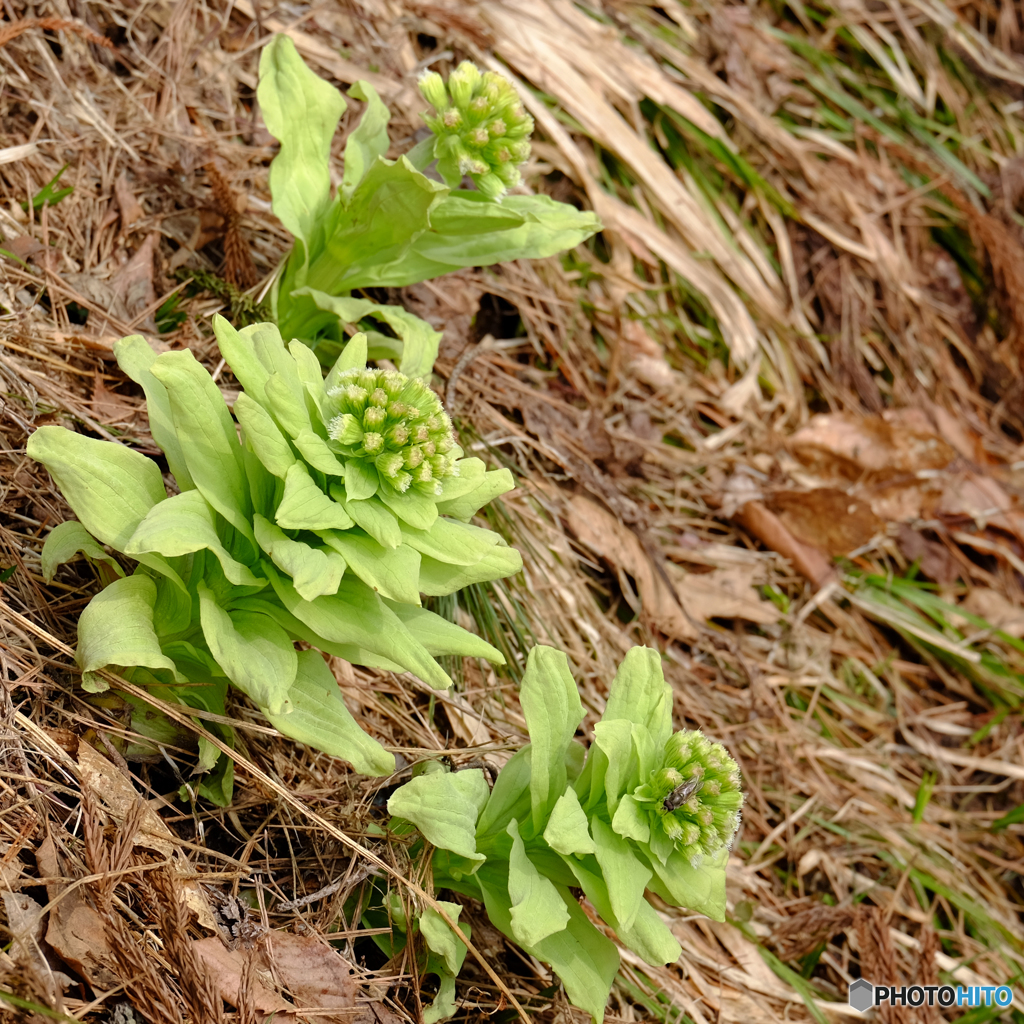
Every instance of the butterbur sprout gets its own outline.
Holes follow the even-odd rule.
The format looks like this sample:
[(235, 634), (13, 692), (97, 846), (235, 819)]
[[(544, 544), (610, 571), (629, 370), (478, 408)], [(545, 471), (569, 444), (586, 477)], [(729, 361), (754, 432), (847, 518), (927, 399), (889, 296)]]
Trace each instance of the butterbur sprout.
[(437, 138), (435, 149), (439, 172), (451, 186), (456, 185), (467, 174), (487, 198), (497, 199), (520, 182), (519, 167), (530, 155), (529, 139), (534, 127), (533, 119), (526, 113), (512, 84), (495, 71), (481, 72), (472, 62), (464, 61), (449, 76), (447, 87), (438, 72), (425, 72), (419, 79), (420, 92), (435, 111), (434, 117), (424, 113), (424, 119)]
[[(620, 961), (615, 947), (593, 921), (594, 915), (615, 932), (623, 945), (651, 965), (673, 963), (681, 952), (678, 942), (645, 894), (648, 890), (668, 903), (724, 921), (726, 908), (726, 864), (743, 800), (739, 767), (723, 746), (697, 731), (672, 731), (672, 695), (656, 651), (638, 646), (628, 653), (610, 687), (606, 708), (587, 750), (573, 737), (585, 714), (564, 653), (539, 645), (530, 652), (519, 695), (531, 742), (505, 765), (491, 788), (478, 769), (425, 772), (394, 792), (388, 804), (400, 832), (413, 823), (433, 849), (433, 884), (485, 902), (492, 923), (532, 955), (549, 963), (562, 979), (571, 1002), (600, 1022)], [(592, 910), (582, 911), (578, 897), (581, 890)]]
[[(379, 776), (394, 771), (394, 755), (361, 730), (347, 710), (334, 677), (318, 650), (359, 664), (414, 673), (430, 686), (445, 687), (452, 682), (437, 658), (465, 655), (501, 663), (503, 655), (482, 638), (422, 607), (421, 595), (441, 596), (519, 571), (522, 557), (495, 534), (468, 522), (485, 503), (514, 486), (509, 470), (488, 471), (479, 459), (463, 458), (438, 397), (417, 378), (367, 367), (367, 339), (360, 333), (349, 340), (326, 380), (314, 352), (296, 340), (287, 346), (275, 324), (257, 324), (238, 332), (219, 316), (213, 324), (220, 350), (242, 388), (230, 412), (210, 373), (186, 350), (155, 354), (141, 335), (123, 339), (114, 348), (120, 367), (146, 391), (152, 434), (165, 455), (179, 492), (168, 496), (158, 463), (123, 445), (95, 439), (55, 426), (42, 427), (29, 438), (28, 455), (46, 465), (79, 519), (54, 528), (42, 552), (45, 575), (81, 550), (94, 559), (109, 560), (104, 543), (138, 561), (133, 575), (111, 581), (80, 616), (78, 656), (85, 690), (99, 693), (109, 684), (100, 671), (113, 668), (138, 685), (161, 686), (161, 695), (224, 717), (227, 682), (249, 696), (281, 733), (349, 761), (358, 770)], [(225, 759), (219, 779), (201, 785), (202, 794), (224, 804), (231, 796)], [(209, 745), (201, 750), (200, 770), (212, 769), (220, 753)], [(151, 730), (143, 734), (158, 742), (170, 742)]]
[[(445, 80), (430, 70), (420, 77), (420, 91), (430, 106), (424, 116), (432, 131), (395, 161), (387, 158), (394, 141), (388, 135), (389, 110), (368, 81), (355, 82), (348, 94), (365, 105), (361, 117), (346, 133), (340, 182), (331, 156), (333, 135), (348, 104), (338, 91), (306, 66), (289, 36), (272, 36), (261, 55), (257, 96), (267, 129), (281, 144), (268, 172), (273, 211), (297, 242), (268, 294), (271, 311), (286, 340), (298, 339), (315, 348), (325, 367), (338, 353), (348, 330), (370, 316), (388, 323), (389, 333), (371, 340), (371, 357), (392, 359), (411, 378), (431, 372), (440, 335), (402, 308), (351, 297), (355, 289), (401, 287), (467, 267), (488, 266), (511, 260), (546, 258), (576, 246), (600, 228), (596, 216), (541, 194), (504, 195), (520, 182), (520, 165), (529, 157), (533, 123), (521, 104), (515, 88), (501, 75), (463, 63)], [(433, 462), (412, 481), (426, 486), (438, 476)], [(466, 175), (476, 184), (472, 195), (461, 190)], [(433, 163), (444, 183), (427, 171)], [(388, 449), (383, 434), (378, 454)]]

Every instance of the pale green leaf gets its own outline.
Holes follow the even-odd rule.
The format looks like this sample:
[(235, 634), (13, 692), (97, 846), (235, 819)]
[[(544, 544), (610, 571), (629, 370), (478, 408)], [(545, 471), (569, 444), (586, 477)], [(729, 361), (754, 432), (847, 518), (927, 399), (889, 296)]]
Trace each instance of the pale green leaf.
[(119, 668), (138, 667), (165, 671), (176, 677), (175, 663), (162, 652), (154, 627), (153, 614), (157, 591), (153, 579), (141, 573), (114, 581), (92, 599), (79, 617), (76, 660), (83, 674), (83, 687), (90, 692), (100, 692), (107, 689), (109, 684), (94, 674), (103, 668), (116, 672)]
[(607, 885), (595, 857), (590, 856), (583, 858), (563, 858), (575, 876), (586, 897), (592, 904), (601, 918), (614, 928), (621, 942), (651, 965), (662, 965), (676, 961), (681, 953), (680, 945), (653, 907), (644, 898), (640, 904), (632, 926), (626, 929), (616, 918), (611, 906)]
[(438, 518), (427, 531), (406, 526), (401, 529), (402, 540), (423, 554), (443, 563), (460, 566), (470, 566), (493, 553), (491, 549), (502, 545), (502, 538), (493, 531), (479, 528), (458, 521)]
[(656, 910), (644, 899), (641, 904), (633, 924), (630, 928), (617, 927), (616, 931), (623, 944), (636, 953), (647, 963), (653, 966), (659, 966), (674, 963), (679, 959), (682, 951), (680, 944)]
[(438, 517), (437, 505), (432, 498), (411, 489), (402, 495), (389, 485), (382, 483), (376, 495), (402, 522), (416, 529), (429, 530)]
[(452, 684), (450, 679), (375, 592), (358, 580), (350, 580), (348, 573), (341, 581), (337, 595), (321, 597), (311, 602), (302, 601), (289, 580), (282, 578), (268, 562), (266, 568), (277, 595), (287, 612), (296, 617), (318, 636), (333, 644), (352, 644), (400, 666), (435, 688), (446, 688)]
[[(186, 632), (192, 624), (194, 599), (192, 595), (175, 581), (165, 576), (154, 576), (157, 594), (154, 606), (154, 626), (168, 656), (177, 661), (177, 656), (170, 651), (174, 641), (164, 644), (165, 639)], [(196, 557), (205, 558), (205, 553)]]
[(296, 461), (289, 469), (286, 475), (284, 492), (275, 514), (276, 523), (285, 530), (311, 530), (350, 529), (355, 524), (342, 505), (324, 494), (310, 476), (304, 464)]
[(346, 210), (334, 223), (325, 243), (325, 253), (311, 263), (305, 282), (309, 287), (332, 296), (367, 286), (381, 275), (382, 267), (405, 256), (418, 235), (427, 230), (431, 210), (448, 192), (447, 187), (417, 172), (402, 156), (394, 164), (379, 157), (368, 169), (352, 194)]
[(283, 490), (282, 480), (269, 472), (247, 442), (243, 442), (241, 448), (243, 465), (249, 490), (250, 503), (254, 513), (272, 517), (279, 495)]
[(629, 782), (637, 783), (638, 764), (633, 742), (633, 724), (626, 719), (602, 720), (594, 728), (594, 743), (604, 756), (605, 771), (603, 778), (603, 789), (609, 812), (614, 815), (621, 797), (630, 788)]
[(367, 269), (357, 276), (347, 274), (345, 287), (398, 287), (441, 276), (466, 267), (485, 266), (518, 259), (544, 258), (577, 246), (601, 228), (595, 215), (555, 201), (546, 196), (507, 196), (500, 205), (478, 200), (479, 193), (457, 192), (441, 200), (431, 212), (429, 230), (418, 232), (412, 244), (403, 252), (388, 260), (367, 265)]
[(349, 90), (348, 96), (364, 101), (367, 105), (357, 126), (347, 137), (344, 154), (344, 173), (341, 189), (342, 198), (347, 201), (370, 167), (378, 158), (386, 156), (390, 143), (387, 132), (387, 127), (390, 117), (390, 110), (380, 99), (375, 89), (367, 81), (359, 80)]
[(419, 591), (430, 596), (440, 596), (452, 593), (472, 584), (506, 577), (520, 571), (523, 565), (520, 553), (514, 548), (507, 546), (502, 542), (490, 548), (485, 555), (472, 565), (468, 566), (451, 565), (426, 556), (422, 556), (419, 581)]
[(530, 811), (531, 747), (527, 745), (519, 750), (500, 771), (488, 801), (484, 807), (477, 825), (478, 838), (483, 839), (504, 832), (510, 820), (514, 817), (521, 821)]
[(346, 564), (342, 556), (334, 551), (325, 551), (310, 546), (304, 542), (291, 539), (278, 527), (262, 516), (256, 515), (254, 519), (254, 530), (257, 542), (279, 569), (291, 577), (293, 585), (303, 600), (310, 601), (324, 595), (335, 594), (346, 569)]
[(602, 1021), (614, 979), (618, 971), (620, 960), (618, 952), (613, 943), (594, 927), (584, 911), (574, 899), (563, 897), (569, 912), (569, 923), (565, 929), (549, 936), (529, 950), (534, 956), (550, 965), (561, 980), (571, 1003), (590, 1013), (595, 1024)]
[(344, 486), (348, 500), (367, 500), (376, 494), (379, 484), (379, 476), (375, 467), (360, 460), (352, 459), (346, 461)]
[(395, 769), (395, 757), (358, 726), (345, 705), (337, 681), (319, 653), (312, 650), (297, 654), (297, 674), (288, 695), (293, 709), (287, 714), (275, 714), (264, 708), (260, 708), (268, 719), (283, 735), (351, 763), (356, 772), (375, 777), (390, 775)]
[(438, 1024), (438, 1022), (447, 1020), (454, 1015), (458, 1008), (456, 994), (455, 977), (446, 971), (438, 972), (439, 982), (438, 990), (433, 1000), (427, 1005), (423, 1007), (422, 1016), (422, 1024)]
[(290, 38), (282, 33), (273, 36), (261, 55), (257, 96), (267, 130), (282, 144), (271, 165), (269, 181), (274, 213), (290, 232), (309, 246), (316, 227), (324, 216), (330, 201), (330, 145), (346, 103), (338, 91), (311, 71), (303, 62)]
[[(549, 936), (526, 950), (532, 955), (550, 965), (562, 981), (571, 1003), (591, 1014), (594, 1024), (601, 1024), (611, 987), (619, 968), (619, 955), (614, 944), (595, 927), (575, 900), (567, 893), (559, 896), (569, 912), (569, 920), (566, 928)], [(490, 877), (484, 878), (481, 871), (478, 876), (488, 916), (493, 924), (508, 936), (513, 937), (506, 885), (496, 885)]]
[(644, 891), (652, 875), (651, 870), (635, 855), (628, 841), (621, 837), (599, 817), (595, 816), (591, 824), (593, 838), (596, 846), (595, 854), (607, 886), (612, 910), (618, 923), (625, 929), (631, 928), (642, 903)]
[(256, 352), (256, 338), (264, 336), (280, 340), (280, 333), (275, 324), (263, 323), (250, 325), (238, 331), (222, 316), (215, 315), (212, 322), (219, 349), (235, 377), (251, 398), (262, 396), (264, 387), (271, 371), (263, 364)]
[(616, 833), (625, 838), (633, 840), (641, 844), (650, 843), (651, 835), (650, 825), (646, 813), (634, 797), (627, 792), (621, 798), (615, 811), (612, 821), (612, 827)]
[(123, 577), (124, 573), (117, 561), (102, 548), (79, 521), (70, 520), (59, 524), (49, 532), (41, 552), (41, 566), (44, 579), (48, 583), (52, 581), (57, 567), (70, 561), (80, 552), (86, 555), (89, 559), (108, 563), (117, 575)]
[(651, 648), (638, 646), (630, 649), (621, 663), (609, 690), (609, 696), (602, 720), (624, 719), (646, 728), (650, 733), (654, 747), (660, 755), (665, 743), (672, 734), (672, 691), (664, 678), (660, 654)]
[(467, 522), (481, 508), (497, 497), (515, 488), (514, 477), (509, 469), (493, 470), (481, 475), (477, 484), (462, 490), (459, 484), (466, 462), (476, 460), (463, 460), (460, 464), (460, 477), (446, 478), (442, 483), (442, 493), (436, 502), (439, 513)]
[(430, 843), (436, 847), (449, 851), (477, 864), (482, 863), (486, 858), (476, 850), (475, 833), (478, 808), (466, 799), (457, 780), (462, 773), (436, 772), (415, 777), (395, 791), (388, 800), (389, 813), (413, 823)]
[(85, 529), (99, 541), (121, 551), (141, 521), (153, 506), (167, 497), (158, 465), (147, 457), (120, 444), (93, 439), (58, 426), (42, 426), (28, 438), (27, 455), (46, 467)]
[(516, 940), (524, 946), (534, 946), (547, 937), (564, 929), (569, 919), (569, 914), (554, 883), (540, 872), (527, 855), (524, 843), (520, 835), (517, 821), (513, 818), (506, 829), (512, 840), (509, 867), (510, 916), (512, 933)]
[(580, 804), (577, 795), (571, 787), (567, 787), (565, 791), (556, 801), (543, 833), (543, 838), (553, 850), (563, 855), (595, 853), (594, 841), (590, 834), (587, 817)]
[(157, 357), (149, 343), (140, 335), (133, 335), (121, 339), (114, 344), (114, 354), (119, 366), (127, 376), (142, 387), (146, 396), (146, 405), (150, 432), (154, 440), (166, 456), (169, 469), (174, 476), (180, 490), (185, 491), (194, 487), (172, 419), (170, 402), (163, 384), (153, 375), (151, 368)]
[(501, 653), (479, 636), (426, 609), (405, 603), (385, 600), (385, 604), (398, 616), (414, 638), (418, 640), (432, 656), (450, 656), (484, 658), (494, 664), (504, 664), (505, 660)]
[(320, 472), (330, 476), (345, 477), (345, 466), (330, 448), (325, 440), (310, 428), (306, 427), (300, 430), (293, 438), (294, 444), (307, 463)]
[(284, 479), (289, 469), (297, 460), (291, 446), (272, 417), (259, 403), (243, 392), (236, 399), (233, 410), (235, 415), (243, 429), (246, 441), (266, 469), (277, 478)]
[(347, 498), (347, 494), (339, 494), (332, 485), (332, 496), (343, 502), (346, 511), (354, 521), (359, 526), (384, 548), (397, 548), (403, 542), (402, 534), (397, 521), (390, 511), (375, 497), (363, 500)]
[(289, 375), (273, 371), (263, 388), (266, 407), (288, 437), (295, 438), (302, 432), (311, 428), (311, 422), (304, 389), (299, 389), (297, 379), (292, 380)]
[(584, 714), (578, 691), (569, 669), (567, 655), (550, 647), (536, 646), (529, 653), (520, 691), (520, 699), (531, 740), (532, 756), (531, 799), (533, 828), (535, 833), (540, 833), (555, 803), (565, 790), (567, 782), (565, 755)]
[(304, 398), (304, 389), (301, 383), (294, 358), (288, 350), (279, 327), (276, 323), (266, 322), (245, 329), (240, 333), (248, 337), (251, 341), (253, 352), (269, 376), (263, 383), (264, 388), (271, 375), (278, 374), (291, 393), (298, 399)]
[(337, 386), (337, 380), (345, 372), (352, 369), (362, 369), (367, 363), (367, 341), (365, 333), (357, 332), (350, 338), (328, 374), (324, 384), (328, 391)]
[(705, 915), (717, 921), (724, 921), (726, 905), (726, 863), (728, 859), (728, 850), (724, 848), (695, 868), (678, 850), (670, 856), (666, 865), (653, 862), (654, 875), (648, 887), (668, 902)]
[(350, 569), (368, 586), (385, 598), (414, 605), (420, 605), (418, 585), (420, 562), (419, 553), (404, 544), (392, 549), (384, 548), (372, 538), (352, 531), (343, 532), (317, 530), (317, 535), (342, 556)]
[(246, 475), (235, 425), (219, 390), (209, 374), (195, 359), (190, 350), (163, 353), (152, 364), (152, 373), (167, 389), (174, 424), (189, 471), (196, 486), (213, 508), (255, 546), (250, 523), (251, 512)]
[(382, 320), (393, 330), (402, 343), (402, 353), (399, 367), (402, 373), (409, 377), (424, 377), (430, 374), (436, 359), (442, 333), (434, 330), (429, 324), (400, 306), (379, 305), (369, 300), (349, 297), (338, 297), (310, 288), (296, 289), (295, 295), (308, 295), (320, 309), (334, 313), (343, 324), (353, 324), (368, 316)]
[(319, 361), (309, 346), (298, 340), (293, 340), (288, 344), (287, 349), (294, 362), (298, 378), (318, 409), (322, 409), (326, 398), (326, 390), (323, 372)]
[(444, 478), (441, 482), (441, 491), (437, 498), (438, 501), (451, 501), (468, 493), (478, 487), (483, 480), (487, 471), (485, 463), (477, 457), (467, 457), (460, 460), (458, 464), (459, 470), (457, 475)]
[(254, 700), (261, 708), (266, 708), (273, 714), (287, 713), (291, 708), (288, 693), (295, 680), (297, 669), (297, 656), (292, 642), (278, 624), (266, 615), (240, 610), (228, 610), (217, 603), (210, 588), (200, 581), (198, 585), (201, 624), (206, 642), (218, 663), (232, 683)]
[(228, 580), (238, 586), (262, 586), (266, 581), (255, 577), (248, 567), (234, 559), (222, 543), (217, 532), (214, 512), (199, 490), (190, 490), (169, 498), (153, 507), (140, 524), (125, 547), (125, 553), (134, 557), (153, 552), (169, 557), (177, 557), (205, 549), (212, 551), (217, 557)]
[[(466, 948), (434, 907), (425, 907), (419, 919), (420, 930), (429, 949), (443, 959), (447, 971), (454, 976), (458, 974), (466, 954)], [(444, 909), (451, 920), (457, 923), (462, 909), (460, 904), (438, 900), (438, 905)]]

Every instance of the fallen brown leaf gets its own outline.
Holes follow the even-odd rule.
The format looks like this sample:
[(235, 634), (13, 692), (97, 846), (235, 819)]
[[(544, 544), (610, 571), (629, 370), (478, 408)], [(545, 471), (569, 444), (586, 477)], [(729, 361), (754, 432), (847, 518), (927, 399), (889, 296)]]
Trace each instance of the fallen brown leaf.
[[(960, 603), (959, 607), (968, 612), (984, 619), (994, 627), (1016, 638), (1024, 637), (1024, 608), (1014, 604), (1003, 594), (993, 589), (977, 587), (972, 589)], [(976, 627), (966, 622), (963, 627), (969, 633), (976, 632)]]
[(969, 517), (981, 529), (995, 527), (1011, 534), (1024, 544), (1024, 513), (996, 480), (975, 471), (966, 471), (948, 476), (943, 491), (934, 509), (934, 514), (945, 517)]
[(95, 988), (110, 989), (118, 984), (118, 979), (103, 963), (113, 957), (102, 918), (88, 900), (83, 890), (54, 880), (62, 876), (53, 839), (48, 836), (37, 849), (36, 858), (39, 872), (46, 885), (47, 894), (51, 903), (45, 940), (58, 956)]
[(774, 606), (758, 597), (753, 589), (754, 568), (737, 566), (715, 570), (706, 574), (691, 574), (669, 561), (664, 565), (667, 581), (657, 570), (636, 534), (607, 511), (586, 497), (577, 494), (567, 502), (567, 523), (579, 540), (609, 562), (619, 571), (633, 577), (641, 604), (641, 614), (651, 627), (675, 639), (694, 639), (698, 633), (695, 623), (715, 618), (741, 618), (762, 624), (778, 621), (778, 611)]
[(709, 573), (688, 573), (673, 563), (667, 563), (666, 570), (674, 584), (685, 609), (696, 620), (705, 621), (715, 618), (731, 619), (740, 618), (763, 625), (777, 622), (781, 614), (776, 606), (760, 598), (754, 590), (755, 568), (736, 566), (714, 570)]
[(143, 208), (129, 187), (127, 179), (127, 171), (122, 171), (114, 185), (115, 196), (120, 212), (122, 230), (125, 230), (145, 215)]
[(105, 388), (101, 374), (98, 371), (95, 375), (91, 405), (94, 415), (98, 422), (107, 425), (128, 423), (138, 414), (142, 404)]
[(68, 297), (73, 301), (85, 300), (101, 312), (90, 312), (88, 327), (90, 332), (95, 331), (101, 333), (108, 332), (113, 328), (101, 313), (106, 312), (125, 325), (132, 319), (125, 306), (123, 295), (116, 290), (111, 281), (98, 278), (89, 273), (82, 272), (65, 275), (61, 280), (68, 287)]
[[(128, 780), (119, 769), (84, 740), (79, 740), (78, 760), (82, 785), (89, 786), (101, 803), (119, 821), (123, 821), (129, 813), (142, 799)], [(133, 840), (135, 845), (153, 850), (172, 860), (174, 870), (180, 875), (193, 875), (193, 870), (181, 853), (174, 836), (168, 827), (151, 806), (143, 801), (140, 827)], [(199, 925), (213, 932), (217, 931), (216, 920), (197, 882), (189, 878), (181, 878), (181, 885), (186, 906), (194, 914)]]
[(21, 847), (21, 841), (12, 846), (0, 840), (0, 884), (5, 890), (13, 891), (21, 876), (21, 864), (17, 857), (18, 852)]
[(960, 565), (947, 548), (939, 542), (927, 539), (920, 532), (905, 524), (901, 524), (897, 536), (897, 542), (903, 555), (911, 562), (917, 562), (921, 571), (925, 576), (939, 584), (948, 584), (953, 582), (959, 577), (961, 570)]
[(883, 416), (858, 416), (842, 413), (816, 415), (790, 439), (790, 449), (800, 461), (826, 476), (857, 480), (867, 477), (888, 479), (900, 473), (914, 474), (921, 470), (945, 468), (956, 456), (955, 450), (928, 428), (926, 419), (922, 415), (919, 422), (908, 421), (909, 417), (893, 423)]
[[(203, 967), (212, 979), (221, 999), (233, 1006), (238, 1007), (247, 957), (258, 955), (254, 952), (247, 953), (239, 949), (228, 950), (218, 937), (209, 937), (199, 940), (192, 940), (192, 947)], [(291, 1013), (296, 1007), (262, 982), (258, 975), (247, 979), (246, 1004), (256, 1011), (267, 1014), (282, 1014), (286, 1020), (294, 1020)]]
[(672, 388), (676, 382), (675, 373), (669, 365), (662, 349), (650, 336), (642, 323), (623, 317), (620, 327), (620, 340), (623, 361), (637, 379), (657, 390)]
[[(43, 983), (54, 1001), (59, 1001), (60, 994), (73, 983), (73, 979), (64, 973), (53, 969), (45, 956), (42, 946), (45, 917), (42, 906), (28, 895), (10, 892), (1, 892), (0, 900), (6, 919), (6, 933), (10, 940), (9, 950), (12, 958), (8, 963), (12, 969), (16, 963), (29, 968), (37, 979)], [(0, 958), (0, 972), (7, 966)], [(5, 1005), (0, 1002), (0, 1010)]]
[(171, 257), (167, 268), (172, 271), (183, 265), (197, 252), (224, 234), (225, 219), (218, 211), (202, 208), (197, 210), (182, 211), (165, 218), (161, 223), (161, 230), (163, 234), (177, 242), (181, 248)]
[(22, 957), (31, 957), (38, 954), (39, 944), (43, 937), (43, 907), (28, 895), (3, 891), (0, 895), (2, 899), (6, 918), (6, 929), (13, 941), (13, 949)]
[(0, 31), (0, 46), (4, 46), (26, 31), (36, 28), (52, 31), (67, 31), (75, 33), (93, 44), (115, 50), (113, 43), (105, 37), (81, 22), (59, 17), (30, 17), (4, 23)]
[[(160, 238), (159, 232), (151, 232), (138, 250), (110, 282), (114, 292), (122, 301), (130, 321), (152, 306), (156, 299), (154, 284), (154, 260)], [(155, 331), (155, 323), (150, 324), (151, 315), (146, 321), (148, 328)]]
[(0, 244), (2, 249), (23, 261), (27, 261), (37, 254), (44, 251), (46, 247), (31, 235), (20, 235)]
[[(275, 931), (269, 937), (267, 948), (275, 974), (295, 1002), (290, 1002), (263, 980), (271, 977), (269, 961), (245, 978), (249, 956), (263, 956), (260, 952), (228, 949), (220, 939), (213, 937), (193, 941), (192, 946), (200, 962), (209, 973), (221, 998), (235, 1007), (243, 1000), (258, 1012), (274, 1015), (279, 1024), (296, 1021), (296, 1010), (340, 1010), (338, 1015), (317, 1014), (317, 1020), (330, 1024), (388, 1024), (399, 1019), (379, 1003), (364, 1004), (356, 1011), (356, 987), (348, 962), (324, 941), (316, 937)], [(242, 993), (243, 983), (248, 986)]]
[(840, 490), (831, 488), (820, 488), (808, 491), (776, 491), (767, 498), (765, 504), (780, 520), (792, 534), (802, 542), (820, 548), (834, 557), (843, 556), (867, 543), (885, 526), (867, 503)]
[(836, 572), (826, 555), (821, 549), (803, 542), (794, 536), (777, 516), (760, 501), (748, 501), (734, 516), (735, 520), (768, 547), (792, 562), (795, 569), (807, 578), (818, 589), (837, 577)]
[(273, 963), (282, 982), (299, 1007), (323, 1009), (348, 1009), (355, 1006), (356, 989), (348, 962), (335, 950), (316, 936), (276, 932), (271, 935), (269, 945)]
[(696, 627), (687, 618), (665, 580), (660, 577), (635, 533), (595, 502), (578, 495), (566, 502), (567, 524), (579, 541), (612, 564), (616, 569), (633, 577), (641, 604), (641, 614), (651, 627), (674, 639), (687, 640), (695, 639), (698, 634)]

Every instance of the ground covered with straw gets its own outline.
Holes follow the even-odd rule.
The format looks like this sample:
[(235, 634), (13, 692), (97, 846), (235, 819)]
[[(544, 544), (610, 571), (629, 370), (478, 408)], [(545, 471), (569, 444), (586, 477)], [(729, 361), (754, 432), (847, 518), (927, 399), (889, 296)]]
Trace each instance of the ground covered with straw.
[[(0, 1020), (149, 1022), (297, 1020), (416, 1021), (437, 983), (402, 956), (388, 962), (360, 925), (361, 902), (375, 880), (412, 899), (403, 879), (431, 888), (424, 866), (380, 834), (387, 796), (426, 755), (498, 767), (527, 740), (516, 691), (529, 647), (541, 641), (566, 651), (592, 725), (600, 715), (615, 666), (633, 644), (656, 645), (675, 693), (675, 721), (723, 742), (742, 767), (748, 803), (729, 869), (729, 918), (723, 925), (661, 906), (684, 954), (659, 970), (626, 952), (605, 1020), (708, 1023), (849, 1020), (848, 983), (1013, 985), (1013, 1010), (881, 1009), (882, 1022), (1024, 1020), (1024, 17), (1013, 0), (755, 0), (731, 5), (719, 0), (327, 0), (323, 3), (5, 0), (0, 46), (0, 989)], [(415, 75), (470, 59), (514, 77), (538, 126), (524, 187), (598, 212), (605, 230), (565, 258), (467, 272), (373, 297), (402, 304), (445, 332), (434, 379), (468, 452), (514, 471), (518, 489), (487, 509), (488, 524), (524, 553), (524, 573), (434, 605), (506, 652), (507, 668), (453, 664), (454, 690), (435, 693), (415, 679), (332, 663), (347, 703), (364, 727), (401, 756), (396, 777), (371, 780), (281, 737), (236, 694), (235, 802), (221, 810), (195, 798), (187, 732), (156, 761), (132, 761), (126, 710), (115, 694), (86, 702), (73, 659), (77, 616), (100, 584), (84, 561), (42, 580), (41, 541), (70, 512), (46, 472), (24, 454), (29, 433), (54, 422), (155, 455), (141, 392), (113, 362), (113, 341), (139, 331), (157, 347), (191, 348), (231, 400), (238, 387), (215, 352), (210, 316), (250, 322), (290, 239), (270, 211), (267, 172), (275, 150), (254, 98), (260, 46), (283, 30), (318, 74), (342, 87), (366, 78), (392, 109), (396, 157), (423, 131)], [(582, 1021), (546, 968), (508, 943), (468, 900), (474, 947), (458, 980), (459, 1021), (499, 1020)], [(352, 101), (334, 154), (362, 108)]]

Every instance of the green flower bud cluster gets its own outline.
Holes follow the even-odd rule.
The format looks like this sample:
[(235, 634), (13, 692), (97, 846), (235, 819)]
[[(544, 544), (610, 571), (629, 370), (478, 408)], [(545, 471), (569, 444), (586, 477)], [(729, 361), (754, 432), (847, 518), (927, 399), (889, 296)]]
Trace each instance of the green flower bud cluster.
[(721, 744), (711, 742), (699, 731), (682, 731), (674, 733), (665, 744), (663, 766), (651, 772), (647, 782), (632, 791), (632, 799), (646, 812), (651, 832), (650, 846), (663, 863), (673, 849), (679, 850), (694, 868), (698, 868), (704, 859), (730, 846), (738, 826), (743, 799), (738, 766)]
[(464, 61), (449, 76), (447, 87), (437, 72), (425, 72), (419, 79), (420, 92), (436, 111), (434, 116), (424, 115), (424, 119), (437, 138), (435, 149), (439, 171), (451, 187), (457, 185), (463, 175), (469, 175), (481, 192), (490, 199), (497, 199), (520, 181), (519, 166), (528, 158), (530, 151), (529, 139), (534, 127), (533, 119), (525, 112), (512, 84), (498, 73), (490, 71), (482, 73), (472, 62)]
[(381, 479), (403, 494), (411, 488), (430, 496), (440, 496), (444, 478), (458, 475), (458, 465), (451, 423), (435, 393), (420, 380), (410, 380), (399, 372), (374, 369), (353, 369), (340, 374), (336, 384), (327, 391), (328, 434), (335, 451), (349, 458), (361, 460), (375, 468)]

